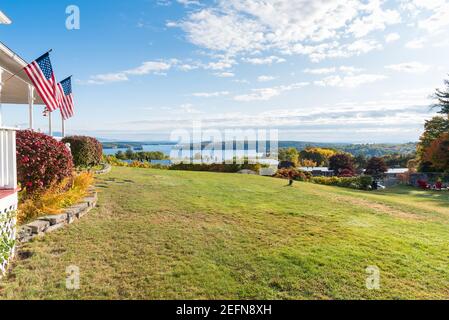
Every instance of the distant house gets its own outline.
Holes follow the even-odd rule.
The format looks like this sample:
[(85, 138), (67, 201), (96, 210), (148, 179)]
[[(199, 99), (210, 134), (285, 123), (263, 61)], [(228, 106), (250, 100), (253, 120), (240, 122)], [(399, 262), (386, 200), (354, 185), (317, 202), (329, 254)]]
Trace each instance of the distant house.
[(393, 169), (389, 169), (386, 173), (386, 176), (389, 177), (399, 177), (397, 176), (408, 172), (410, 170), (407, 168), (391, 168)]

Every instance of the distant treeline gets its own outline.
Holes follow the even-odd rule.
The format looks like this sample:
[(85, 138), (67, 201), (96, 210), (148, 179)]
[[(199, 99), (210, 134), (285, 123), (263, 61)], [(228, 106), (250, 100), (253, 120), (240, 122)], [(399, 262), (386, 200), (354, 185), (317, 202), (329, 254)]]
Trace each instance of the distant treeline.
[(148, 152), (142, 151), (134, 152), (133, 150), (129, 149), (125, 152), (122, 152), (121, 150), (116, 153), (115, 156), (118, 160), (130, 160), (141, 161), (162, 160), (167, 160), (170, 158), (163, 153), (164, 152), (154, 151)]
[(362, 155), (366, 157), (380, 157), (388, 155), (410, 155), (416, 152), (417, 143), (391, 144), (351, 144), (329, 143), (298, 142), (296, 141), (279, 141), (279, 148), (295, 148), (299, 150), (303, 150), (308, 148), (315, 147), (330, 149), (346, 152), (356, 156)]

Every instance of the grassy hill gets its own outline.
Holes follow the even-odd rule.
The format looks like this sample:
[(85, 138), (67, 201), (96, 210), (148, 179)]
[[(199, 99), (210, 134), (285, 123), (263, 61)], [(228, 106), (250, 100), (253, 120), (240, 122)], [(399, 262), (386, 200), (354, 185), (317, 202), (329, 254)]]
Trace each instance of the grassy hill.
[[(112, 173), (99, 179), (100, 206), (80, 221), (23, 247), (12, 272), (0, 282), (0, 298), (32, 298), (195, 299), (199, 298), (240, 299), (364, 299), (447, 298), (449, 294), (448, 244), (449, 240), (449, 194), (427, 192), (406, 188), (371, 193), (303, 183), (296, 184), (290, 189), (283, 180), (243, 175), (122, 168), (114, 168)], [(80, 290), (70, 291), (65, 288), (66, 268), (73, 264), (80, 268)], [(380, 290), (367, 290), (366, 283), (368, 265), (380, 268)]]

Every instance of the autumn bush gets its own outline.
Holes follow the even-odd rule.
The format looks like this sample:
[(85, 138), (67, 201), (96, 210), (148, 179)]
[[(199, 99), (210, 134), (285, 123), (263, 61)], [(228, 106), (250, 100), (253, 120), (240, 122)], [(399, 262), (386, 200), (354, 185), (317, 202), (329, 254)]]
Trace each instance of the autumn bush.
[(73, 159), (70, 152), (64, 143), (60, 142), (49, 136), (44, 134), (27, 130), (17, 132), (17, 159), (18, 181), (27, 192), (27, 194), (31, 194), (43, 191), (60, 182), (71, 177), (73, 173)]
[(71, 136), (63, 139), (62, 142), (70, 144), (70, 149), (73, 157), (74, 163), (76, 167), (90, 167), (95, 166), (101, 163), (103, 155), (103, 149), (101, 143), (96, 139), (92, 137), (84, 136)]
[(308, 181), (312, 178), (311, 177), (310, 173), (299, 170), (292, 168), (282, 168), (284, 169), (279, 169), (274, 176), (275, 178), (288, 179), (292, 178), (293, 180), (302, 181)]
[(71, 178), (67, 178), (58, 183), (54, 183), (46, 190), (41, 193), (36, 193), (29, 195), (25, 189), (19, 193), (20, 201), (19, 207), (17, 213), (17, 218), (20, 225), (41, 216), (56, 214), (60, 213), (62, 209), (68, 207), (77, 203), (88, 194), (89, 187), (93, 184), (94, 178), (92, 173), (87, 172), (83, 172)]

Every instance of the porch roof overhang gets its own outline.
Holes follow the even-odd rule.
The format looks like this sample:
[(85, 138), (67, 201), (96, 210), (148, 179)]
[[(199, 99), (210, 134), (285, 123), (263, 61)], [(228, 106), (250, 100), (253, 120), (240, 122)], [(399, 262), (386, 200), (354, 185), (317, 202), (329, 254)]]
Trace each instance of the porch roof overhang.
[[(0, 42), (0, 71), (4, 70), (1, 77), (2, 82), (0, 90), (1, 90), (0, 97), (0, 103), (11, 104), (29, 104), (29, 86), (33, 84), (27, 76), (23, 69), (27, 64), (24, 60), (5, 45)], [(44, 104), (41, 98), (36, 94), (34, 94), (34, 104), (40, 105)]]
[(11, 24), (11, 20), (1, 11), (0, 12), (0, 24)]

